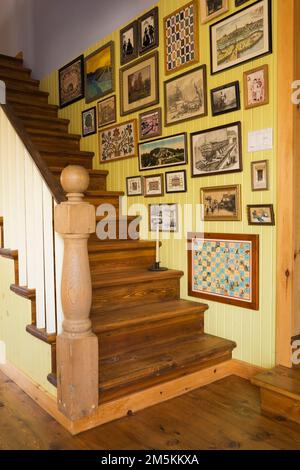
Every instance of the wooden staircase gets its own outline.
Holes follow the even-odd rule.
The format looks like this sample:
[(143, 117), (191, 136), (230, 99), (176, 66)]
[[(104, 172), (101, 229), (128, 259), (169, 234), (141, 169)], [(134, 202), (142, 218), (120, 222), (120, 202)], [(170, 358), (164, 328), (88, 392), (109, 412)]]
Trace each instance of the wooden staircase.
[[(180, 281), (184, 273), (173, 270), (157, 273), (149, 272), (147, 268), (155, 262), (155, 243), (151, 241), (140, 241), (138, 235), (134, 239), (101, 241), (94, 234), (89, 240), (89, 258), (92, 276), (93, 298), (91, 317), (94, 331), (99, 340), (99, 371), (100, 403), (124, 396), (137, 390), (142, 390), (221, 363), (231, 358), (235, 342), (204, 334), (204, 312), (208, 309), (207, 305), (180, 299)], [(6, 83), (10, 120), (14, 115), (22, 128), (22, 135), (30, 140), (32, 149), (39, 155), (50, 173), (54, 183), (62, 190), (59, 181), (61, 170), (70, 164), (81, 165), (88, 169), (90, 176), (90, 186), (85, 199), (97, 207), (105, 202), (115, 205), (118, 224), (121, 228), (122, 238), (127, 235), (128, 225), (135, 217), (124, 220), (121, 215), (120, 200), (121, 192), (108, 191), (106, 181), (108, 171), (93, 170), (93, 153), (80, 150), (80, 135), (68, 134), (69, 121), (58, 117), (58, 107), (48, 104), (48, 94), (39, 90), (39, 81), (31, 79), (31, 71), (23, 66), (22, 60), (0, 55), (0, 79)], [(55, 385), (55, 354), (53, 354), (53, 370), (49, 378)]]

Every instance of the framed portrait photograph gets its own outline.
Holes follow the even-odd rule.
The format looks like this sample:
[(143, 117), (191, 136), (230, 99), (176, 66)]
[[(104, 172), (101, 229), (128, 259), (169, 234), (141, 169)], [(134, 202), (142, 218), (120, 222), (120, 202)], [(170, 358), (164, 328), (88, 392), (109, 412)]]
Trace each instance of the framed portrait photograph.
[(144, 193), (145, 197), (157, 197), (162, 196), (164, 195), (163, 178), (163, 174), (160, 174), (156, 175), (144, 176)]
[(182, 170), (178, 171), (166, 172), (165, 175), (166, 193), (183, 193), (187, 191), (187, 183), (186, 172), (185, 170)]
[(201, 189), (201, 203), (203, 206), (203, 221), (239, 221), (242, 219), (241, 206), (241, 185), (227, 185), (229, 186), (210, 187)]
[(105, 163), (113, 161), (137, 156), (137, 144), (138, 140), (137, 135), (137, 120), (133, 120), (109, 127), (99, 131), (99, 153), (100, 163)]
[(245, 108), (249, 109), (264, 105), (269, 104), (269, 82), (268, 65), (264, 65), (243, 73), (244, 74), (244, 96)]
[(188, 160), (187, 147), (187, 142), (186, 133), (185, 133), (163, 138), (139, 144), (139, 167), (140, 171), (153, 169), (187, 164)]
[(84, 98), (84, 56), (82, 55), (77, 58), (63, 67), (58, 71), (59, 93), (60, 108), (63, 108), (76, 102)]
[(235, 111), (240, 110), (240, 90), (239, 83), (238, 81), (230, 83), (211, 90), (211, 99), (212, 115), (215, 116)]
[(141, 55), (146, 53), (151, 50), (159, 46), (159, 22), (158, 20), (159, 16), (159, 11), (157, 6), (155, 8), (148, 12), (146, 14), (139, 18), (138, 23), (138, 30), (139, 52)]
[(92, 107), (92, 108), (86, 110), (82, 112), (82, 136), (85, 137), (95, 134), (97, 132), (96, 119), (96, 107)]
[(248, 221), (249, 225), (253, 226), (257, 225), (258, 226), (274, 226), (275, 224), (275, 219), (274, 208), (272, 204), (268, 204), (270, 205), (248, 205), (247, 207), (248, 217)]
[(126, 192), (128, 197), (138, 196), (142, 196), (144, 193), (144, 186), (143, 177), (139, 176), (134, 176), (132, 177), (127, 177), (126, 180)]
[(264, 191), (269, 189), (269, 177), (268, 172), (269, 170), (268, 165), (269, 167), (267, 159), (262, 161), (251, 162), (251, 173), (252, 187), (252, 191)]
[(207, 115), (207, 87), (206, 64), (169, 80), (164, 83), (165, 109), (165, 126), (169, 126), (193, 119), (202, 117)]
[(85, 58), (85, 87), (86, 103), (89, 103), (115, 91), (115, 75), (114, 52), (114, 43), (111, 41)]
[(136, 20), (129, 25), (124, 28), (120, 31), (120, 54), (121, 66), (137, 58), (138, 56), (138, 24)]
[(121, 106), (121, 116), (126, 115), (154, 105), (159, 103), (159, 89), (158, 54), (157, 51), (148, 55), (121, 69), (120, 72), (120, 84)]
[(199, 23), (198, 0), (194, 0), (181, 7), (164, 18), (164, 23), (165, 59), (165, 71), (167, 75), (197, 63), (199, 62)]
[(161, 108), (157, 108), (150, 111), (143, 113), (139, 115), (139, 136), (140, 140), (147, 140), (156, 137), (161, 136), (162, 132), (162, 112)]
[(211, 67), (211, 73), (215, 74), (230, 68), (255, 59), (272, 52), (272, 43), (271, 0), (260, 0), (246, 7), (210, 26)]
[(115, 123), (117, 119), (116, 106), (116, 97), (115, 95), (98, 102), (97, 104), (98, 114), (98, 128), (102, 127)]
[(149, 204), (149, 230), (152, 232), (156, 232), (158, 227), (160, 232), (178, 232), (179, 227), (178, 226), (178, 204)]
[(239, 121), (234, 123), (201, 131), (191, 134), (192, 166), (192, 177), (200, 177), (237, 172), (241, 172), (243, 168), (242, 163), (242, 147), (241, 124)]
[(204, 299), (253, 310), (259, 310), (259, 236), (255, 235), (214, 233), (188, 233), (188, 296)]
[(227, 12), (229, 9), (228, 0), (200, 0), (200, 15), (201, 23), (204, 24)]

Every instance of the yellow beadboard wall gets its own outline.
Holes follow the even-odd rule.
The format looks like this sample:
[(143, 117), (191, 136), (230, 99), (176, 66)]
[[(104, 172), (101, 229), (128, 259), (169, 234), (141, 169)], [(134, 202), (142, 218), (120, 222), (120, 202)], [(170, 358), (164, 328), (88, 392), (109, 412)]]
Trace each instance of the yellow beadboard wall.
[[(254, 61), (212, 76), (210, 70), (209, 24), (200, 25), (200, 64), (207, 64), (208, 80), (209, 114), (205, 117), (163, 129), (164, 136), (185, 132), (189, 133), (237, 121), (242, 121), (243, 147), (243, 161), (244, 171), (240, 173), (202, 178), (190, 178), (190, 163), (186, 166), (143, 172), (142, 175), (159, 173), (179, 169), (187, 169), (188, 192), (180, 195), (166, 195), (161, 198), (128, 198), (128, 206), (138, 203), (148, 204), (157, 202), (187, 204), (200, 204), (200, 187), (230, 184), (242, 184), (243, 222), (205, 223), (205, 231), (231, 233), (260, 234), (260, 308), (258, 312), (213, 302), (209, 302), (209, 309), (205, 319), (205, 331), (237, 342), (237, 348), (234, 353), (234, 357), (259, 366), (270, 367), (274, 365), (275, 359), (276, 243), (276, 227), (250, 227), (247, 221), (246, 204), (273, 203), (276, 209), (276, 170), (277, 104), (276, 100), (277, 80), (277, 52), (276, 48), (277, 26), (277, 2), (273, 0), (273, 53)], [(264, 64), (269, 64), (270, 82), (270, 104), (253, 110), (244, 110), (243, 87), (243, 72)], [(108, 186), (110, 190), (125, 190), (125, 177), (139, 174), (137, 157), (107, 164), (99, 164), (98, 139), (95, 135), (82, 139), (82, 150), (95, 151), (94, 168), (109, 169)], [(218, 117), (212, 117), (209, 91), (213, 88), (236, 80), (240, 81), (241, 95), (241, 110)], [(187, 263), (186, 240), (175, 240), (172, 234), (171, 239), (163, 242), (162, 254), (163, 264), (171, 268), (184, 270), (185, 274), (181, 284), (181, 293), (183, 298), (187, 298)], [(158, 3), (160, 18), (160, 41), (159, 56), (160, 78), (160, 105), (163, 109), (164, 98), (163, 83), (167, 78), (164, 73), (163, 17), (188, 2), (184, 0), (162, 0)], [(247, 153), (247, 132), (263, 128), (274, 128), (274, 150), (265, 152)], [(262, 192), (251, 192), (250, 161), (269, 159), (270, 190)], [(60, 117), (70, 119), (70, 133), (81, 133), (81, 112), (98, 102), (86, 104), (83, 100), (60, 111)], [(116, 59), (116, 93), (119, 113), (120, 106), (119, 97), (119, 29), (84, 52), (85, 56), (112, 39), (115, 43)], [(56, 71), (43, 80), (41, 84), (43, 90), (50, 92), (50, 102), (58, 105), (58, 77)], [(122, 118), (118, 113), (118, 122), (139, 117), (137, 113)], [(230, 10), (224, 17), (237, 10), (233, 0), (229, 0)], [(197, 229), (193, 224), (192, 229)]]

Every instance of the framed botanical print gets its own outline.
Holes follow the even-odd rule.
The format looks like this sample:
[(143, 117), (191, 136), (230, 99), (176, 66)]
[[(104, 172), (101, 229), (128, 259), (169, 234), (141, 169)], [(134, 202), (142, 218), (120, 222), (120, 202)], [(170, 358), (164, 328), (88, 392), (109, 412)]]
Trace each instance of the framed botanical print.
[(158, 7), (157, 7), (146, 13), (146, 14), (139, 18), (138, 23), (138, 29), (139, 51), (140, 54), (144, 54), (153, 49), (159, 46), (159, 20), (158, 22), (159, 12)]
[(154, 140), (139, 144), (139, 167), (140, 171), (147, 170), (152, 170), (156, 168), (160, 168), (187, 164), (188, 159), (187, 150), (186, 133)]
[(111, 41), (85, 58), (85, 85), (86, 103), (89, 103), (113, 92), (115, 87), (115, 75), (114, 52), (114, 43)]
[(192, 164), (192, 177), (201, 177), (242, 171), (242, 149), (241, 126), (239, 121), (234, 123), (206, 130), (201, 131), (191, 134)]
[(150, 139), (154, 137), (160, 136), (162, 133), (162, 112), (161, 108), (157, 108), (150, 111), (148, 111), (139, 115), (139, 134), (140, 140), (145, 140)]
[(249, 225), (256, 226), (274, 226), (275, 224), (275, 220), (274, 209), (272, 204), (268, 204), (263, 205), (249, 205), (247, 206), (248, 216), (248, 221)]
[(198, 63), (199, 59), (199, 31), (198, 4), (198, 0), (194, 0), (181, 7), (164, 18), (165, 61), (165, 69), (166, 75), (175, 72), (192, 65)]
[(138, 56), (138, 26), (137, 21), (135, 21), (124, 28), (120, 32), (120, 50), (121, 66), (137, 58)]
[(141, 59), (138, 60), (131, 64), (124, 67), (120, 70), (120, 83), (121, 105), (121, 116), (126, 115), (154, 105), (159, 103), (159, 90), (158, 53), (154, 52)]
[(156, 197), (163, 196), (164, 194), (163, 181), (163, 177), (162, 173), (157, 175), (144, 176), (144, 193), (145, 197)]
[(137, 196), (141, 196), (144, 194), (144, 190), (143, 177), (139, 176), (136, 176), (132, 177), (128, 177), (126, 178), (126, 182), (127, 196), (130, 197)]
[(246, 72), (244, 72), (244, 96), (245, 108), (249, 109), (268, 104), (269, 102), (269, 82), (268, 65), (264, 65)]
[(229, 10), (228, 0), (200, 0), (200, 11), (201, 23), (203, 24), (208, 22), (225, 13)]
[(84, 56), (82, 55), (77, 58), (60, 69), (58, 73), (59, 87), (59, 92), (60, 108), (63, 108), (80, 100), (84, 98)]
[(210, 233), (188, 233), (188, 292), (189, 296), (208, 300), (254, 310), (259, 310), (259, 235)]
[(82, 136), (85, 137), (95, 134), (97, 132), (96, 123), (96, 107), (93, 107), (89, 109), (82, 112)]
[(226, 185), (228, 186), (210, 187), (201, 189), (201, 203), (203, 206), (203, 221), (240, 221), (242, 217), (241, 210), (241, 185)]
[(116, 97), (115, 95), (98, 102), (97, 104), (98, 114), (98, 128), (103, 127), (116, 122), (117, 118), (116, 111)]
[(180, 170), (178, 171), (166, 172), (165, 175), (166, 189), (166, 193), (183, 193), (187, 191), (187, 184), (186, 171), (184, 170)]
[(113, 161), (137, 156), (137, 120), (133, 120), (109, 127), (99, 131), (99, 149), (100, 163), (105, 163)]
[(212, 115), (215, 116), (239, 110), (240, 108), (240, 92), (239, 83), (238, 81), (230, 83), (211, 90), (211, 99)]
[(260, 0), (235, 13), (210, 26), (211, 67), (211, 73), (214, 74), (257, 58), (272, 52), (272, 43), (271, 0)]
[(268, 165), (268, 160), (265, 160), (261, 161), (251, 162), (251, 173), (252, 187), (252, 191), (264, 191), (269, 189)]
[(160, 232), (178, 232), (179, 228), (178, 223), (178, 204), (149, 204), (149, 228), (151, 232), (157, 232), (157, 226)]
[(169, 126), (192, 119), (202, 117), (207, 115), (207, 91), (206, 66), (204, 65), (169, 80), (165, 82), (164, 86), (165, 96), (165, 126)]

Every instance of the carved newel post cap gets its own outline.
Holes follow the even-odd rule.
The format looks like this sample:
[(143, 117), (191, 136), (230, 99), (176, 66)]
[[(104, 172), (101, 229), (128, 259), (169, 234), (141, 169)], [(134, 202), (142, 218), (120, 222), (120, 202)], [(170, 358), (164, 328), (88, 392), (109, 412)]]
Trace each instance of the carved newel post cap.
[(61, 178), (61, 184), (63, 188), (67, 195), (69, 201), (78, 201), (82, 200), (84, 193), (88, 190), (90, 180), (88, 171), (84, 167), (76, 165), (69, 165), (62, 171)]

